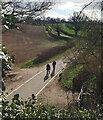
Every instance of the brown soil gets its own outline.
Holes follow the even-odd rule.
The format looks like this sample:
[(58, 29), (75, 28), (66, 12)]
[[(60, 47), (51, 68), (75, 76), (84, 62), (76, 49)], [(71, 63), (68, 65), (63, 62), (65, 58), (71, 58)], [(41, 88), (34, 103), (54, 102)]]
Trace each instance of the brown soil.
[(3, 44), (5, 45), (7, 50), (8, 50), (11, 55), (15, 54), (16, 55), (15, 58), (16, 61), (15, 62), (16, 65), (21, 65), (25, 62), (29, 60), (30, 60), (35, 57), (39, 54), (44, 51), (46, 51), (53, 47), (58, 46), (60, 46), (60, 44), (58, 44), (54, 41), (58, 41), (52, 38), (47, 36), (47, 34), (46, 34), (43, 26), (35, 26), (23, 24), (20, 24), (18, 25), (20, 29), (18, 30), (14, 29), (4, 32), (2, 36), (3, 40)]
[(67, 108), (68, 106), (68, 104), (73, 104), (76, 99), (77, 101), (78, 95), (78, 93), (72, 94), (72, 91), (64, 91), (58, 83), (58, 81), (59, 77), (57, 75), (56, 78), (49, 83), (37, 97), (39, 101), (40, 101), (45, 105), (55, 106), (59, 108)]

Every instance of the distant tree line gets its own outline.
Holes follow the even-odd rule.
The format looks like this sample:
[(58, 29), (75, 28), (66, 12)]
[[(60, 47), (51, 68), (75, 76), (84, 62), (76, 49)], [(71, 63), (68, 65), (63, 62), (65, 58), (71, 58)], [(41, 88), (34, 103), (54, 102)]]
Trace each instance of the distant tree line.
[(62, 23), (66, 23), (67, 22), (66, 19), (62, 18), (64, 19), (57, 18), (53, 18), (49, 17), (45, 18), (47, 17), (42, 18), (38, 18), (34, 19), (33, 17), (29, 17), (25, 22), (25, 23), (35, 25), (42, 25), (49, 24)]

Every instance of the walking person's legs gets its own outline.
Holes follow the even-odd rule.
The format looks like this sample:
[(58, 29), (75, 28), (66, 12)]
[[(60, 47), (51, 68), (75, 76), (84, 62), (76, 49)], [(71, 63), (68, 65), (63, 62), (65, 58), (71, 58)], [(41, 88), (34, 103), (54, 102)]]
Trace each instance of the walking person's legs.
[(49, 72), (47, 69), (47, 77)]
[(48, 74), (50, 74), (50, 70), (48, 70)]
[(55, 66), (53, 66), (53, 72), (55, 72)]

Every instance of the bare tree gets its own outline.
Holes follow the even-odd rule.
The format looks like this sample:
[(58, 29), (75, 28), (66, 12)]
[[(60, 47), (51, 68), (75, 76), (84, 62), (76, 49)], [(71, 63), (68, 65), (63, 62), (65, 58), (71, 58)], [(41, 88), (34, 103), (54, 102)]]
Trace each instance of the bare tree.
[(101, 3), (101, 11), (103, 11), (103, 0)]
[(6, 26), (9, 22), (9, 26), (11, 22), (13, 23), (15, 19), (15, 22), (22, 22), (31, 17), (35, 17), (34, 18), (41, 15), (47, 10), (51, 9), (51, 8), (55, 3), (50, 0), (47, 2), (46, 2), (43, 0), (42, 2), (32, 1), (26, 0), (28, 1), (24, 0), (10, 0), (6, 1), (3, 1), (1, 6), (2, 6), (1, 12), (2, 20), (2, 24), (6, 24)]
[(92, 0), (92, 1), (85, 5), (80, 12), (80, 15), (82, 13), (84, 9), (85, 9), (94, 2), (96, 1), (94, 0)]

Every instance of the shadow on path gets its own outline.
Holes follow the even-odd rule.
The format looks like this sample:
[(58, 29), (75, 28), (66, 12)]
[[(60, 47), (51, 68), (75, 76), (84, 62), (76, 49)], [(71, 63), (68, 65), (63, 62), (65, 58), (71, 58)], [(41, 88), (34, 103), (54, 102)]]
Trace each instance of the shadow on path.
[(49, 77), (49, 75), (48, 72), (44, 78), (44, 83)]
[[(49, 77), (50, 71), (47, 71), (46, 76), (44, 78), (44, 83)], [(54, 75), (55, 77), (55, 67), (54, 67), (52, 72), (50, 76), (51, 76), (51, 79)]]
[(54, 68), (51, 74), (51, 79), (55, 74), (55, 70)]

